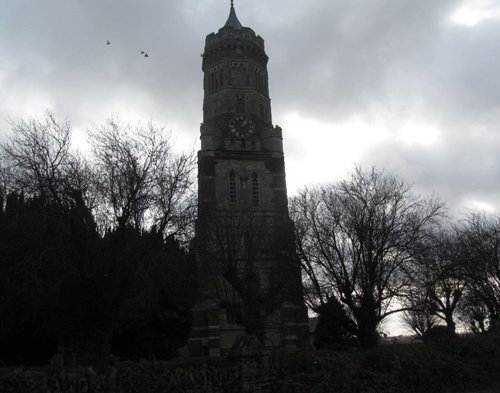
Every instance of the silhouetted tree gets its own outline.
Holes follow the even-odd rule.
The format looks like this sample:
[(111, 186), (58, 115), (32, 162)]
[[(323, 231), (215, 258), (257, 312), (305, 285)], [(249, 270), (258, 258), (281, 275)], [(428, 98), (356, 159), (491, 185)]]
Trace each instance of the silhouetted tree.
[[(34, 301), (43, 321), (41, 325), (55, 336), (59, 345), (69, 350), (76, 351), (89, 346), (89, 340), (94, 340), (102, 324), (103, 309), (99, 301), (101, 293), (96, 277), (96, 244), (98, 238), (90, 204), (93, 175), (90, 166), (76, 154), (71, 151), (71, 128), (69, 122), (59, 123), (52, 114), (48, 113), (43, 120), (31, 119), (12, 123), (13, 135), (1, 148), (0, 157), (5, 188), (12, 196), (11, 200), (17, 199), (17, 212), (10, 222), (14, 226), (10, 232), (11, 240), (4, 249), (12, 270), (8, 272), (7, 279), (12, 281), (25, 268), (26, 275), (18, 283), (21, 288), (28, 284), (36, 296)], [(6, 205), (7, 215), (11, 209)], [(17, 312), (22, 308), (14, 306)]]
[(470, 324), (474, 329), (484, 330), (491, 326), (497, 325), (500, 319), (500, 218), (472, 213), (468, 218), (459, 228), (459, 250), (462, 266), (464, 270), (467, 282), (466, 304), (462, 309), (462, 313), (469, 313), (468, 318)]
[(466, 281), (459, 254), (460, 241), (454, 229), (442, 227), (415, 245), (414, 258), (414, 263), (410, 265), (407, 271), (413, 284), (403, 300), (404, 304), (410, 309), (405, 316), (406, 322), (418, 328), (420, 334), (424, 333), (424, 321), (427, 329), (436, 324), (431, 316), (432, 314), (445, 323), (449, 331), (453, 336), (456, 328), (456, 312), (466, 286)]
[(13, 136), (5, 143), (1, 145), (2, 176), (4, 188), (9, 192), (22, 193), (27, 196), (39, 196), (49, 203), (67, 207), (75, 202), (75, 197), (82, 199), (87, 207), (92, 208), (90, 200), (94, 176), (89, 165), (77, 154), (71, 151), (71, 127), (68, 121), (58, 122), (52, 113), (47, 113), (45, 117), (41, 120), (33, 118), (12, 123)]
[(318, 316), (318, 322), (314, 332), (314, 345), (316, 349), (344, 349), (356, 345), (356, 324), (349, 315), (344, 305), (335, 298), (329, 298), (325, 303), (319, 306), (317, 310)]
[(466, 288), (464, 292), (462, 300), (459, 305), (458, 310), (458, 315), (464, 326), (474, 333), (479, 334), (487, 332), (490, 327), (490, 312), (488, 307), (484, 301), (482, 295), (480, 295), (473, 289)]
[(297, 248), (306, 281), (306, 298), (311, 308), (316, 309), (333, 296), (346, 305), (350, 316), (356, 323), (356, 336), (363, 346), (377, 345), (377, 327), (386, 317), (402, 310), (394, 302), (395, 298), (412, 285), (403, 273), (413, 261), (414, 244), (421, 241), (438, 221), (444, 206), (436, 200), (420, 198), (413, 193), (409, 185), (376, 169), (366, 172), (357, 168), (349, 178), (330, 185), (305, 190), (292, 200), (291, 208), (296, 230)]
[[(419, 288), (414, 288), (415, 293), (410, 297), (406, 297), (404, 305), (406, 306), (407, 310), (403, 311), (402, 318), (403, 323), (420, 338), (423, 338), (428, 331), (438, 324), (438, 318), (431, 308), (431, 302), (427, 296), (425, 289)], [(420, 293), (421, 297), (417, 294)]]
[[(157, 129), (147, 130), (135, 139), (122, 136), (120, 132), (105, 134), (96, 142), (97, 166), (83, 159), (70, 150), (71, 130), (68, 122), (60, 123), (49, 113), (45, 119), (22, 121), (13, 124), (14, 135), (0, 148), (0, 345), (2, 349), (0, 361), (10, 364), (38, 364), (46, 362), (57, 346), (77, 361), (87, 363), (105, 360), (111, 349), (120, 356), (134, 358), (153, 356), (163, 358), (171, 356), (185, 341), (190, 328), (190, 311), (194, 294), (192, 260), (175, 238), (187, 242), (194, 204), (191, 195), (193, 157), (188, 155), (179, 157), (170, 155), (170, 146)], [(94, 215), (109, 211), (110, 206), (116, 207), (116, 219), (111, 230), (97, 229)], [(108, 153), (125, 160), (106, 167), (101, 160)], [(108, 148), (104, 142), (116, 135), (119, 143)]]
[[(12, 321), (12, 326), (8, 323), (3, 324), (5, 345), (12, 348), (10, 361), (16, 362), (37, 363), (43, 360), (40, 354), (35, 356), (36, 351), (24, 345), (32, 342), (32, 337), (37, 337), (40, 346), (48, 342), (56, 342), (69, 348), (76, 348), (82, 341), (86, 341), (100, 325), (99, 291), (95, 290), (93, 276), (95, 272), (95, 227), (88, 223), (76, 204), (66, 209), (48, 202), (40, 195), (25, 200), (23, 196), (9, 194), (0, 225), (1, 236), (0, 251), (2, 285), (3, 291), (1, 316), (2, 322)], [(46, 347), (48, 352), (44, 352), (43, 359), (50, 355), (50, 348)]]
[(114, 354), (123, 358), (133, 359), (148, 358), (167, 359), (174, 355), (178, 349), (186, 343), (191, 327), (191, 310), (194, 300), (195, 291), (193, 258), (172, 238), (163, 239), (163, 235), (155, 230), (142, 232), (132, 227), (124, 230), (116, 229), (106, 234), (103, 240), (101, 262), (105, 267), (103, 271), (109, 311), (112, 318), (111, 333), (111, 349)]
[(22, 196), (11, 194), (6, 198), (5, 204), (0, 211), (0, 348), (0, 363), (9, 365), (14, 364), (44, 364), (55, 350), (57, 339), (54, 333), (49, 332), (45, 323), (45, 318), (48, 306), (47, 298), (40, 296), (43, 292), (40, 278), (38, 273), (33, 267), (36, 258), (30, 258), (36, 248), (36, 244), (39, 227), (33, 224), (38, 224), (32, 215), (25, 207), (25, 202)]
[(162, 128), (151, 123), (146, 126), (139, 125), (135, 127), (121, 124), (112, 119), (90, 132), (90, 141), (95, 158), (98, 185), (99, 201), (98, 215), (105, 226), (109, 226), (123, 230), (126, 226), (143, 230), (153, 226), (166, 237), (172, 235), (187, 241), (190, 238), (196, 203), (193, 191), (195, 162), (194, 153), (174, 154), (171, 135)]

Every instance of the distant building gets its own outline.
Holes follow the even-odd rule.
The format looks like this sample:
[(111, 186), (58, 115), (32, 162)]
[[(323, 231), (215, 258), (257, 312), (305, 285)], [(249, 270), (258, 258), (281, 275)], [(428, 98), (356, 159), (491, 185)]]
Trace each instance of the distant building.
[(264, 40), (251, 29), (241, 25), (231, 4), (229, 19), (218, 32), (207, 35), (203, 59), (204, 87), (203, 120), (201, 127), (201, 149), (198, 154), (198, 219), (196, 227), (196, 247), (199, 281), (199, 301), (193, 312), (193, 330), (188, 345), (190, 353), (195, 356), (220, 356), (228, 353), (238, 338), (261, 323), (265, 336), (265, 346), (269, 348), (295, 348), (309, 345), (309, 331), (307, 311), (302, 298), (302, 283), (295, 250), (293, 225), (288, 213), (284, 158), (281, 128), (272, 124), (271, 104), (268, 87), (267, 56), (264, 49)]

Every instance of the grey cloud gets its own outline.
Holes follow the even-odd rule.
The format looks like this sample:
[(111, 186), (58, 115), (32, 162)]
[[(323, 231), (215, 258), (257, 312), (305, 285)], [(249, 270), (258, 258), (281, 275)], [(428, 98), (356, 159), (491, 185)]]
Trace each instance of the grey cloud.
[(474, 132), (468, 133), (462, 130), (463, 135), (446, 138), (444, 145), (437, 148), (418, 146), (406, 146), (396, 143), (386, 143), (382, 145), (373, 146), (364, 156), (362, 164), (366, 166), (376, 165), (400, 176), (406, 180), (414, 184), (416, 189), (423, 194), (428, 195), (436, 193), (447, 202), (453, 213), (459, 215), (464, 212), (463, 204), (465, 199), (480, 201), (491, 204), (500, 210), (500, 155), (496, 152), (500, 151), (500, 133), (489, 133), (473, 136)]
[[(288, 72), (277, 71), (278, 79), (274, 83), (283, 97), (290, 96), (290, 90), (295, 88), (308, 95), (307, 110), (326, 116), (346, 117), (361, 110), (367, 110), (372, 102), (386, 99), (395, 69), (406, 74), (410, 71), (407, 66), (424, 62), (433, 50), (434, 40), (440, 29), (440, 19), (450, 8), (451, 2), (429, 2), (399, 1), (371, 2), (364, 1), (344, 2), (327, 2), (321, 7), (309, 7), (301, 20), (297, 20), (296, 28), (279, 32), (282, 45), (277, 45), (278, 57), (272, 63), (277, 70), (288, 69)], [(295, 106), (304, 106), (301, 97), (296, 95)]]
[[(442, 143), (432, 148), (409, 148), (393, 139), (372, 147), (362, 158), (362, 163), (384, 166), (413, 182), (424, 191), (435, 191), (459, 206), (463, 198), (473, 194), (492, 201), (500, 194), (498, 142), (500, 110), (500, 24), (498, 20), (485, 21), (472, 28), (457, 26), (448, 18), (459, 4), (456, 0), (319, 0), (314, 2), (303, 0), (236, 2), (237, 14), (244, 25), (251, 27), (266, 40), (275, 123), (281, 124), (287, 112), (296, 111), (307, 117), (338, 125), (354, 116), (370, 119), (385, 117), (391, 131), (412, 121), (437, 127), (442, 133)], [(85, 127), (112, 114), (119, 116), (133, 108), (148, 118), (177, 125), (193, 139), (198, 135), (202, 103), (201, 53), (206, 35), (222, 26), (229, 12), (229, 2), (213, 0), (188, 1), (128, 0), (3, 0), (0, 22), (0, 118), (18, 115), (10, 112), (15, 103), (28, 105), (31, 95), (41, 94), (59, 117), (68, 116), (76, 125)], [(291, 149), (287, 159), (300, 159), (299, 149)], [(308, 140), (304, 132), (301, 148), (307, 148)], [(151, 54), (148, 59), (141, 57), (141, 49)]]

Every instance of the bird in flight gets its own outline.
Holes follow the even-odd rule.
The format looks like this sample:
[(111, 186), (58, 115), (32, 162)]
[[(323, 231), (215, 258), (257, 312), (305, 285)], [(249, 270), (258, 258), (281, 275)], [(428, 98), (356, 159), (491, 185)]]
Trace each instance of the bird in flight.
[(109, 40), (107, 40), (106, 45), (110, 45), (111, 44)]
[(141, 54), (146, 58), (150, 57), (149, 56), (147, 52), (143, 51), (141, 51)]

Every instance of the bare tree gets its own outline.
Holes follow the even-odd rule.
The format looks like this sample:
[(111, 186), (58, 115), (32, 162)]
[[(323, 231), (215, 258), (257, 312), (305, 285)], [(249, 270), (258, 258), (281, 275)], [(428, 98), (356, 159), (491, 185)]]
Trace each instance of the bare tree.
[(432, 303), (426, 290), (424, 287), (417, 287), (412, 290), (410, 295), (405, 296), (403, 304), (407, 309), (403, 311), (402, 318), (403, 323), (420, 338), (424, 338), (425, 334), (431, 329), (438, 324), (438, 318), (432, 308)]
[(458, 309), (458, 316), (464, 326), (475, 334), (486, 333), (491, 326), (491, 320), (489, 308), (486, 304), (483, 299), (473, 288), (468, 286), (464, 292), (462, 300), (459, 304)]
[(4, 205), (4, 204), (8, 194), (9, 173), (3, 158), (4, 157), (0, 158), (0, 212)]
[(85, 223), (90, 231), (95, 231), (95, 222), (92, 214), (96, 201), (95, 174), (93, 169), (88, 162), (71, 148), (71, 126), (68, 121), (58, 122), (52, 113), (48, 112), (42, 120), (34, 118), (12, 122), (13, 135), (6, 143), (1, 146), (0, 159), (0, 179), (4, 196), (10, 193), (32, 197), (36, 196), (40, 197), (49, 204), (71, 209), (85, 218)]
[(498, 324), (500, 319), (500, 217), (496, 217), (477, 214), (471, 214), (468, 218), (459, 228), (460, 247), (459, 251), (463, 268), (467, 279), (467, 307), (470, 313), (470, 321), (479, 324), (483, 330), (488, 326), (494, 326)]
[(413, 261), (414, 245), (426, 236), (430, 228), (437, 224), (443, 212), (443, 205), (435, 199), (423, 199), (413, 193), (409, 185), (374, 168), (366, 172), (357, 167), (349, 178), (334, 184), (305, 190), (292, 200), (292, 216), (295, 222), (297, 247), (307, 285), (306, 297), (313, 310), (325, 303), (329, 297), (335, 297), (346, 305), (357, 327), (356, 336), (363, 346), (372, 346), (377, 344), (377, 329), (381, 321), (389, 315), (402, 310), (394, 301), (411, 284), (403, 273)]
[(150, 123), (146, 126), (139, 125), (135, 126), (121, 124), (111, 118), (105, 124), (90, 131), (90, 140), (97, 166), (100, 201), (100, 212), (99, 216), (106, 226), (121, 228), (128, 226), (140, 229), (154, 225), (165, 236), (174, 235), (181, 237), (188, 231), (193, 221), (195, 209), (195, 200), (193, 192), (195, 161), (194, 153), (174, 154), (172, 136), (162, 128)]
[(4, 188), (7, 192), (21, 192), (28, 195), (40, 195), (54, 203), (62, 204), (73, 200), (76, 191), (81, 197), (87, 194), (92, 176), (88, 174), (90, 170), (88, 166), (84, 161), (71, 151), (71, 127), (68, 121), (61, 123), (57, 121), (52, 113), (47, 113), (44, 119), (40, 120), (34, 118), (17, 122), (12, 122), (13, 135), (2, 147), (2, 169)]
[(96, 161), (90, 162), (71, 149), (71, 126), (68, 121), (58, 122), (53, 114), (49, 113), (41, 120), (35, 118), (12, 123), (14, 135), (2, 146), (0, 180), (2, 184), (2, 193), (17, 192), (26, 195), (39, 195), (53, 203), (78, 206), (89, 214), (94, 213), (102, 228), (130, 226), (139, 229), (154, 227), (165, 236), (174, 236), (179, 240), (188, 241), (192, 236), (192, 226), (196, 205), (194, 190), (195, 157), (193, 152), (182, 154), (174, 153), (171, 135), (155, 125), (141, 126), (122, 125), (112, 119), (90, 132), (90, 140)]
[(413, 287), (406, 296), (405, 303), (414, 307), (410, 314), (416, 316), (419, 311), (424, 314), (420, 317), (428, 320), (427, 314), (432, 314), (445, 323), (450, 333), (454, 335), (456, 327), (456, 314), (466, 286), (466, 282), (458, 251), (460, 242), (455, 230), (443, 226), (430, 236), (424, 239), (422, 243), (415, 244), (414, 263), (409, 268), (409, 277), (413, 283)]

